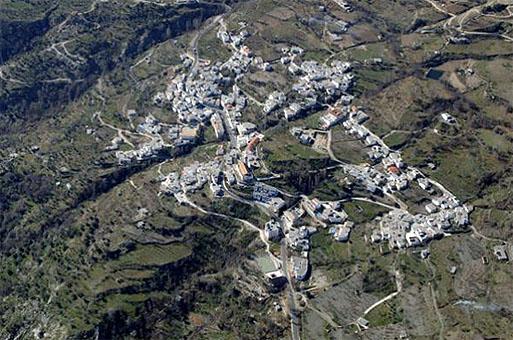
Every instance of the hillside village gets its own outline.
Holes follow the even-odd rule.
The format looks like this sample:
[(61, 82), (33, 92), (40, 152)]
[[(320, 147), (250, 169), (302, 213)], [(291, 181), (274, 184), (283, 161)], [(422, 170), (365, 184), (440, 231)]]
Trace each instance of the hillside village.
[[(237, 198), (231, 186), (253, 188), (251, 200), (267, 212), (271, 219), (261, 227), (268, 243), (285, 242), (288, 250), (281, 257), (291, 265), (285, 266), (282, 260), (275, 261), (275, 267), (271, 271), (273, 281), (289, 277), (296, 281), (306, 280), (310, 276), (309, 252), (311, 248), (309, 237), (321, 228), (328, 228), (334, 242), (347, 242), (355, 225), (348, 217), (341, 202), (323, 202), (316, 198), (303, 197), (293, 206), (288, 205), (289, 201), (282, 191), (265, 183), (265, 179), (254, 174), (263, 167), (259, 146), (265, 135), (257, 130), (257, 125), (243, 119), (249, 100), (236, 83), (248, 72), (251, 64), (266, 72), (273, 71), (273, 65), (256, 58), (245, 41), (249, 36), (248, 31), (228, 32), (222, 24), (216, 36), (233, 53), (225, 63), (196, 60), (187, 54), (182, 55), (183, 64), (188, 71), (173, 78), (165, 90), (155, 94), (154, 105), (169, 105), (179, 118), (176, 125), (163, 124), (149, 115), (135, 130), (151, 139), (134, 150), (115, 152), (120, 164), (157, 157), (163, 153), (178, 154), (190, 151), (198, 142), (203, 131), (210, 125), (218, 142), (229, 141), (219, 147), (213, 160), (205, 163), (195, 162), (183, 168), (181, 172), (162, 174), (158, 179), (161, 183), (161, 194), (173, 196), (182, 204), (192, 204), (187, 196), (207, 187), (213, 199), (227, 196)], [(375, 229), (368, 237), (369, 243), (385, 243), (392, 249), (424, 246), (432, 240), (468, 228), (470, 208), (460, 204), (456, 197), (440, 184), (428, 178), (419, 170), (404, 163), (400, 153), (392, 150), (375, 134), (364, 125), (369, 116), (361, 109), (353, 105), (351, 63), (335, 60), (327, 66), (311, 60), (300, 61), (304, 50), (295, 46), (282, 49), (282, 56), (278, 62), (286, 67), (287, 72), (296, 79), (289, 93), (277, 91), (270, 93), (262, 108), (264, 115), (276, 115), (285, 121), (292, 121), (324, 110), (318, 121), (318, 131), (295, 127), (290, 130), (302, 145), (330, 149), (325, 137), (320, 144), (317, 139), (337, 125), (342, 125), (346, 134), (360, 141), (367, 150), (368, 164), (351, 164), (332, 159), (353, 183), (363, 186), (370, 194), (386, 197), (396, 202), (384, 216), (375, 221)], [(412, 213), (404, 203), (398, 205), (394, 193), (407, 190), (413, 186), (419, 187), (432, 198), (424, 207), (425, 213)], [(123, 143), (117, 138), (112, 144)]]
[[(115, 152), (120, 164), (157, 157), (164, 152), (173, 155), (187, 153), (197, 146), (206, 130), (212, 128), (219, 145), (214, 157), (205, 163), (196, 161), (175, 172), (159, 175), (160, 195), (174, 197), (180, 204), (189, 205), (203, 213), (224, 216), (214, 211), (210, 212), (197, 205), (192, 196), (207, 189), (212, 200), (228, 198), (256, 207), (269, 218), (262, 226), (244, 222), (258, 232), (261, 240), (266, 246), (266, 255), (257, 257), (257, 263), (270, 287), (279, 288), (289, 281), (292, 300), (303, 299), (301, 287), (317, 279), (311, 262), (312, 236), (326, 229), (333, 242), (350, 243), (352, 232), (361, 226), (350, 218), (344, 207), (346, 202), (359, 201), (377, 205), (387, 210), (372, 221), (364, 238), (367, 247), (378, 247), (383, 252), (417, 248), (422, 260), (430, 257), (430, 242), (471, 228), (469, 217), (472, 207), (463, 204), (441, 184), (425, 175), (422, 171), (404, 162), (400, 152), (391, 148), (375, 133), (366, 126), (369, 116), (362, 107), (355, 105), (353, 65), (347, 61), (334, 59), (323, 63), (305, 58), (303, 49), (297, 46), (282, 47), (279, 59), (269, 62), (255, 56), (247, 40), (251, 36), (243, 22), (239, 31), (229, 31), (221, 20), (216, 36), (232, 54), (225, 62), (200, 60), (195, 55), (183, 54), (181, 58), (185, 71), (175, 76), (163, 91), (153, 97), (154, 105), (168, 107), (179, 118), (176, 125), (162, 124), (150, 115), (137, 128), (137, 132), (149, 137), (150, 142), (139, 145), (136, 150)], [(341, 170), (345, 176), (344, 184), (348, 188), (362, 188), (366, 195), (352, 196), (339, 201), (324, 201), (317, 197), (289, 193), (265, 182), (281, 177), (268, 170), (261, 144), (267, 138), (255, 123), (247, 119), (251, 104), (256, 102), (263, 116), (276, 118), (291, 126), (289, 132), (297, 142), (329, 156), (332, 164), (328, 167)], [(290, 88), (271, 91), (261, 104), (238, 86), (254, 70), (272, 75), (277, 69), (284, 70), (287, 78), (292, 79)], [(356, 164), (338, 160), (332, 151), (332, 135), (335, 128), (341, 129), (347, 137), (359, 142), (368, 161)], [(340, 41), (350, 24), (342, 21), (332, 21), (327, 32), (332, 41)], [(499, 261), (508, 261), (510, 249), (505, 245), (493, 247), (493, 253)], [(457, 119), (444, 111), (438, 120), (447, 127), (459, 125)], [(420, 206), (402, 200), (403, 194), (413, 192), (422, 197)], [(316, 115), (314, 126), (299, 126), (294, 122)], [(368, 323), (363, 317), (354, 321), (358, 329), (367, 329)], [(338, 5), (348, 13), (353, 10), (346, 1), (337, 1)], [(381, 64), (382, 58), (374, 58), (368, 63)], [(289, 307), (289, 312), (294, 323), (293, 307)], [(241, 190), (251, 194), (241, 197)], [(117, 138), (113, 145), (124, 142)]]
[(240, 1), (151, 0), (118, 1), (11, 0), (0, 3), (0, 61), (0, 108), (2, 120), (0, 260), (1, 266), (0, 339), (116, 339), (120, 338), (213, 339), (513, 339), (513, 295), (511, 290), (513, 245), (513, 88), (513, 0), (412, 0), (390, 1), (327, 0), (309, 1), (254, 0)]

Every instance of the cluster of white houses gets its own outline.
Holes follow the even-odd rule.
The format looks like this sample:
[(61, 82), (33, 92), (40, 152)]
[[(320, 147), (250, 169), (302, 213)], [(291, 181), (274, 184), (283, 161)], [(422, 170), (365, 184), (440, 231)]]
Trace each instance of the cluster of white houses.
[(330, 232), (333, 236), (334, 240), (341, 242), (348, 241), (350, 232), (354, 224), (348, 220), (348, 217), (339, 202), (322, 202), (317, 199), (310, 199), (304, 196), (299, 204), (286, 210), (276, 218), (274, 218), (267, 222), (264, 227), (264, 232), (268, 240), (278, 242), (284, 237), (287, 246), (292, 255), (290, 259), (291, 263), (290, 269), (291, 273), (295, 280), (300, 281), (305, 280), (308, 276), (310, 271), (309, 258), (309, 253), (311, 249), (310, 239), (311, 235), (317, 232), (317, 228), (309, 225), (304, 224), (306, 216), (310, 218), (318, 224), (322, 225), (323, 227), (330, 226)]
[(407, 189), (414, 181), (422, 189), (433, 195), (430, 202), (425, 205), (426, 214), (419, 214), (413, 215), (403, 209), (395, 209), (383, 217), (380, 223), (380, 228), (371, 235), (372, 242), (388, 241), (390, 246), (397, 249), (425, 244), (434, 238), (440, 237), (449, 232), (463, 228), (469, 223), (469, 211), (467, 207), (460, 204), (456, 197), (442, 188), (438, 191), (433, 190), (433, 184), (438, 184), (425, 176), (417, 169), (406, 165), (403, 161), (400, 153), (393, 151), (377, 136), (370, 131), (362, 124), (367, 118), (362, 114), (358, 120), (358, 110), (353, 107), (350, 111), (347, 105), (342, 107), (339, 121), (329, 120), (329, 115), (338, 116), (329, 111), (325, 117), (321, 117), (321, 126), (328, 128), (341, 122), (348, 133), (360, 139), (371, 150), (367, 153), (375, 165), (357, 165), (347, 164), (343, 166), (345, 173), (364, 186), (370, 193), (390, 193)]
[(414, 215), (404, 210), (393, 210), (383, 216), (379, 224), (379, 228), (374, 231), (370, 237), (371, 241), (375, 243), (383, 241), (388, 241), (389, 247), (399, 249), (424, 245), (435, 238), (443, 237), (446, 234), (458, 228), (463, 228), (469, 223), (468, 210), (465, 206), (458, 206), (441, 210), (435, 213), (427, 214), (418, 214)]
[(263, 112), (264, 114), (268, 114), (276, 110), (284, 105), (287, 99), (284, 93), (280, 91), (273, 91), (268, 97), (265, 103), (264, 102)]
[[(154, 98), (154, 103), (159, 106), (166, 106), (176, 113), (178, 118), (178, 124), (163, 124), (152, 116), (148, 116), (137, 126), (136, 133), (152, 140), (138, 145), (136, 149), (127, 151), (118, 151), (116, 155), (120, 163), (128, 163), (134, 161), (140, 161), (155, 157), (165, 148), (179, 149), (194, 145), (200, 136), (204, 127), (210, 124), (217, 139), (221, 140), (228, 134), (234, 137), (233, 146), (240, 148), (246, 147), (249, 143), (253, 147), (257, 144), (256, 137), (264, 137), (257, 133), (254, 125), (248, 122), (241, 122), (242, 110), (247, 106), (247, 99), (236, 85), (232, 85), (232, 91), (226, 94), (221, 90), (231, 84), (246, 72), (253, 59), (250, 49), (241, 43), (249, 36), (246, 30), (236, 34), (221, 31), (218, 35), (222, 41), (233, 47), (233, 53), (229, 60), (224, 63), (218, 62), (212, 65), (208, 62), (202, 62), (196, 67), (190, 68), (190, 72), (178, 75), (171, 81), (164, 92), (157, 93)], [(249, 164), (257, 165), (257, 156), (248, 154), (254, 150), (250, 147), (244, 158), (249, 158)], [(184, 65), (189, 67), (193, 64), (188, 56), (184, 55)], [(117, 149), (119, 143), (113, 144), (112, 150)], [(280, 96), (279, 100), (285, 100)]]
[[(307, 218), (328, 229), (335, 241), (348, 241), (353, 225), (339, 202), (324, 202), (303, 197), (298, 205), (287, 209), (287, 203), (278, 189), (255, 180), (253, 173), (261, 164), (257, 146), (264, 137), (253, 123), (243, 120), (243, 112), (248, 106), (247, 97), (236, 84), (252, 64), (270, 72), (272, 66), (253, 56), (250, 48), (243, 43), (248, 36), (247, 31), (231, 33), (222, 28), (218, 32), (219, 39), (234, 51), (225, 63), (202, 63), (191, 68), (189, 73), (176, 76), (163, 92), (157, 94), (154, 99), (155, 104), (168, 106), (178, 117), (178, 124), (162, 124), (152, 116), (147, 116), (137, 127), (136, 132), (151, 139), (135, 150), (116, 152), (120, 164), (154, 157), (166, 147), (182, 147), (194, 145), (205, 128), (210, 124), (218, 140), (229, 138), (229, 149), (220, 148), (211, 160), (203, 163), (195, 162), (185, 167), (180, 173), (173, 172), (161, 177), (161, 192), (179, 199), (208, 185), (213, 197), (224, 197), (227, 185), (240, 184), (252, 189), (251, 200), (267, 207), (273, 218), (264, 225), (264, 233), (268, 240), (277, 242), (284, 238), (291, 255), (291, 273), (296, 280), (305, 280), (309, 273), (310, 236), (318, 229), (302, 223)], [(413, 182), (431, 194), (435, 193), (433, 186), (437, 184), (424, 176), (419, 170), (405, 165), (399, 153), (392, 150), (363, 124), (368, 118), (367, 114), (351, 104), (353, 97), (350, 93), (353, 77), (350, 63), (337, 61), (324, 65), (314, 61), (299, 61), (303, 51), (300, 47), (284, 48), (280, 61), (297, 80), (289, 93), (274, 91), (269, 95), (262, 108), (264, 114), (279, 113), (287, 120), (295, 119), (305, 113), (329, 107), (320, 118), (320, 129), (327, 130), (338, 124), (342, 124), (346, 132), (360, 140), (368, 149), (368, 156), (372, 163), (368, 165), (343, 164), (342, 168), (349, 177), (361, 184), (370, 192), (390, 194), (408, 188)], [(464, 227), (469, 223), (467, 207), (460, 204), (454, 196), (445, 192), (436, 196), (425, 206), (426, 214), (412, 214), (402, 209), (394, 209), (380, 218), (379, 227), (370, 236), (370, 240), (375, 243), (387, 241), (390, 247), (398, 249), (422, 245), (455, 229)], [(315, 131), (293, 128), (291, 132), (302, 144), (313, 145)], [(184, 63), (190, 66), (196, 64), (185, 58)], [(121, 142), (118, 138), (113, 145)]]
[(279, 218), (274, 218), (267, 222), (264, 227), (264, 232), (267, 239), (274, 242), (278, 242), (284, 237), (289, 251), (293, 254), (290, 258), (290, 267), (291, 273), (295, 280), (301, 281), (307, 279), (309, 272), (309, 266), (308, 255), (310, 248), (309, 236), (318, 230), (313, 227), (303, 225), (299, 225), (301, 220), (305, 213), (303, 209), (299, 207), (293, 207), (284, 211)]
[(354, 76), (349, 71), (352, 65), (347, 62), (333, 61), (330, 66), (322, 65), (315, 61), (304, 61), (298, 65), (291, 61), (289, 67), (289, 71), (299, 78), (297, 82), (293, 84), (290, 96), (294, 96), (297, 100), (290, 100), (290, 104), (283, 109), (283, 115), (285, 119), (292, 120), (298, 118), (304, 114), (340, 99), (346, 101), (353, 97), (348, 92), (351, 88)]
[(180, 174), (173, 172), (161, 178), (161, 192), (166, 194), (173, 195), (181, 193), (191, 193), (201, 190), (208, 183), (214, 197), (221, 197), (224, 195), (223, 184), (223, 173), (221, 170), (222, 163), (220, 158), (217, 158), (212, 161), (204, 163), (195, 162), (183, 168)]
[(115, 155), (118, 160), (119, 164), (126, 164), (130, 163), (134, 161), (142, 161), (153, 158), (157, 158), (159, 154), (165, 147), (164, 143), (157, 139), (153, 139), (150, 141), (139, 145), (137, 149), (125, 151), (116, 151)]

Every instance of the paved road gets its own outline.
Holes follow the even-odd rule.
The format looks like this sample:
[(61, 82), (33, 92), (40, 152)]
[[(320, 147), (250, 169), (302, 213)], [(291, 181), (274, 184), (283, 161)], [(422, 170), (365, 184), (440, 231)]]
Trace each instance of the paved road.
[(191, 68), (189, 74), (190, 75), (196, 70), (199, 58), (197, 48), (198, 42), (202, 35), (208, 31), (209, 31), (223, 18), (224, 14), (217, 16), (209, 23), (198, 31), (196, 35), (192, 39), (189, 45), (189, 49), (186, 53), (193, 59), (193, 63)]
[(346, 163), (338, 159), (334, 154), (332, 150), (332, 130), (330, 129), (327, 134), (328, 138), (327, 143), (327, 150), (330, 158), (334, 161), (344, 165), (348, 163)]
[(398, 208), (397, 207), (384, 203), (374, 200), (364, 197), (350, 197), (345, 199), (334, 201), (336, 202), (345, 203), (343, 202), (357, 201), (361, 201), (370, 203), (374, 204), (387, 208), (391, 210), (395, 210)]
[[(471, 13), (473, 13), (477, 16), (483, 16), (482, 10), (487, 6), (497, 3), (497, 0), (489, 0), (485, 3), (477, 4), (476, 6), (472, 7), (461, 13), (455, 14), (448, 11), (433, 0), (424, 0), (431, 4), (434, 9), (449, 16), (449, 19), (443, 20), (432, 25), (423, 28), (426, 29), (431, 29), (443, 22), (443, 28), (449, 30), (455, 30), (462, 34), (467, 35), (489, 36), (496, 37), (500, 37), (508, 41), (513, 42), (513, 37), (504, 34), (478, 31), (468, 31), (463, 29), (463, 26), (467, 20)], [(508, 19), (510, 16), (503, 17), (499, 16), (495, 19)], [(512, 14), (509, 4), (507, 8), (508, 12)], [(485, 15), (489, 17), (493, 18), (495, 16)], [(456, 20), (456, 24), (452, 23)]]
[(400, 274), (397, 270), (395, 273), (395, 278), (397, 289), (396, 291), (388, 295), (375, 303), (369, 307), (363, 312), (362, 317), (364, 317), (371, 311), (378, 306), (387, 301), (391, 299), (397, 295), (402, 291), (402, 285), (401, 276)]
[(230, 144), (232, 148), (237, 148), (237, 141), (236, 137), (234, 133), (234, 127), (231, 123), (231, 119), (229, 117), (227, 112), (223, 109), (221, 112), (221, 117), (223, 121), (224, 126), (229, 138)]
[(288, 281), (287, 290), (287, 311), (290, 317), (291, 323), (291, 332), (292, 340), (300, 340), (300, 331), (299, 327), (300, 323), (300, 318), (298, 317), (296, 304), (295, 299), (295, 295), (296, 293), (292, 284), (292, 279), (290, 271), (288, 267), (288, 251), (285, 240), (282, 240), (280, 252), (282, 267)]

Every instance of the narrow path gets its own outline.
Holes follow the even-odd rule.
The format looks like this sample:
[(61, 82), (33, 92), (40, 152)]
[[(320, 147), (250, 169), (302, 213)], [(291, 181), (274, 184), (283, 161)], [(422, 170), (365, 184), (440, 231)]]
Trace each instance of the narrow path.
[(144, 56), (140, 59), (134, 64), (131, 67), (130, 65), (130, 69), (131, 71), (138, 66), (144, 62), (148, 62), (153, 55), (154, 51), (154, 49), (150, 49), (150, 50), (147, 55)]
[(438, 307), (438, 305), (436, 297), (436, 292), (432, 283), (432, 281), (434, 281), (436, 277), (436, 269), (431, 262), (429, 258), (426, 261), (427, 266), (429, 267), (432, 273), (432, 276), (429, 283), (428, 284), (430, 288), (430, 292), (432, 299), (433, 307), (437, 316), (440, 326), (439, 335), (439, 339), (443, 339), (444, 337), (443, 336), (445, 325), (442, 314), (441, 313)]
[(317, 309), (310, 304), (308, 304), (307, 307), (308, 308), (313, 311), (317, 314), (332, 327), (337, 328), (341, 328), (344, 327), (338, 324), (332, 319), (330, 315), (324, 312)]
[(334, 201), (336, 202), (343, 203), (353, 201), (361, 201), (369, 203), (378, 205), (391, 210), (397, 210), (397, 207), (392, 206), (388, 204), (370, 199), (366, 197), (350, 197), (345, 199)]
[(125, 133), (130, 134), (132, 134), (132, 132), (127, 130), (118, 128), (110, 124), (105, 122), (101, 116), (101, 112), (98, 112), (95, 114), (99, 121), (102, 126), (106, 126), (116, 131), (117, 131), (118, 136), (127, 144), (134, 148), (135, 148), (135, 145), (124, 135)]
[(444, 335), (444, 331), (445, 325), (443, 319), (443, 317), (438, 307), (437, 301), (436, 298), (436, 293), (434, 287), (430, 281), (428, 284), (429, 285), (432, 298), (432, 302), (439, 321), (440, 327), (439, 335), (439, 339), (443, 340), (444, 338), (443, 333)]
[(17, 79), (11, 78), (13, 77), (8, 77), (4, 74), (4, 70), (2, 68), (5, 66), (0, 66), (0, 79), (5, 80), (3, 81), (15, 83), (22, 85), (27, 85), (27, 83), (23, 81)]
[(65, 54), (70, 58), (74, 58), (78, 60), (78, 63), (83, 64), (87, 62), (87, 60), (81, 56), (76, 54), (74, 54), (68, 51), (67, 47), (66, 49), (66, 44), (73, 41), (74, 40), (67, 40), (69, 41), (65, 41), (60, 44)]
[(382, 299), (378, 301), (366, 309), (363, 313), (362, 317), (364, 317), (365, 316), (375, 308), (385, 302), (391, 299), (397, 295), (399, 294), (399, 290), (388, 295)]
[(57, 83), (61, 82), (68, 83), (73, 83), (73, 81), (69, 78), (53, 78), (55, 79), (43, 80), (39, 81), (42, 83)]
[(332, 148), (332, 131), (330, 128), (327, 133), (328, 140), (327, 141), (327, 149), (329, 157), (334, 161), (341, 164), (348, 164), (338, 159), (334, 154)]
[(408, 206), (401, 200), (395, 196), (390, 193), (384, 193), (384, 195), (388, 197), (393, 201), (399, 205), (400, 209), (407, 211), (408, 211)]
[(396, 269), (395, 274), (395, 280), (397, 288), (398, 289), (394, 292), (388, 295), (382, 299), (378, 301), (366, 309), (363, 313), (362, 317), (364, 317), (375, 308), (385, 302), (391, 299), (397, 295), (402, 291), (402, 285), (401, 276), (400, 274)]
[(255, 97), (248, 93), (239, 86), (240, 91), (251, 101), (257, 105), (260, 106), (264, 106), (264, 103), (261, 102), (255, 98)]
[(247, 200), (232, 192), (225, 181), (223, 179), (223, 187), (225, 191), (226, 195), (232, 199), (244, 204), (250, 205), (250, 206), (254, 207), (258, 204), (257, 203), (253, 201)]
[(450, 12), (449, 12), (442, 7), (438, 5), (435, 1), (431, 0), (424, 0), (431, 4), (434, 9), (440, 12), (450, 16), (453, 17), (457, 16), (456, 15)]
[(511, 244), (511, 242), (501, 239), (490, 237), (485, 235), (481, 233), (476, 229), (474, 225), (470, 225), (470, 229), (472, 230), (473, 234), (485, 240), (492, 242), (496, 242), (506, 244)]
[(131, 178), (129, 181), (129, 184), (136, 190), (140, 189), (135, 185), (135, 184)]
[[(381, 137), (381, 139), (385, 139), (391, 135), (395, 133), (413, 133), (413, 131), (405, 130), (398, 130), (394, 129), (392, 130), (391, 130)], [(424, 130), (425, 128), (424, 129), (420, 129), (420, 130)]]
[(270, 245), (265, 236), (264, 231), (256, 226), (250, 222), (246, 220), (231, 216), (220, 213), (209, 211), (199, 206), (195, 203), (190, 200), (186, 195), (187, 194), (182, 193), (179, 201), (183, 202), (187, 204), (197, 210), (205, 214), (219, 217), (236, 221), (242, 224), (251, 230), (258, 232), (260, 238), (266, 247), (266, 251), (277, 268), (281, 268), (282, 264), (280, 260), (270, 251)]
[(198, 42), (202, 35), (211, 30), (217, 24), (221, 21), (224, 16), (224, 13), (213, 18), (212, 21), (198, 31), (189, 44), (189, 47), (186, 53), (193, 61), (192, 66), (187, 76), (188, 77), (193, 74), (193, 73), (197, 68), (199, 57), (197, 48)]
[[(467, 20), (468, 17), (473, 13), (477, 16), (485, 16), (493, 18), (493, 15), (486, 15), (481, 12), (487, 6), (495, 4), (497, 0), (490, 0), (482, 4), (478, 4), (462, 13), (454, 14), (446, 10), (435, 1), (433, 0), (424, 0), (431, 4), (434, 9), (451, 17), (447, 20), (443, 20), (434, 24), (423, 28), (425, 30), (431, 29), (439, 25), (443, 22), (443, 28), (449, 31), (454, 30), (462, 34), (469, 35), (499, 37), (511, 42), (513, 42), (513, 37), (503, 34), (491, 33), (489, 32), (473, 31), (464, 30), (463, 26)], [(511, 16), (504, 17), (498, 16), (497, 19), (506, 19)], [(512, 6), (507, 6), (508, 13), (512, 14), (510, 8)], [(456, 25), (452, 25), (454, 21), (456, 21)]]
[(271, 180), (278, 179), (282, 178), (282, 176), (277, 174), (273, 175), (272, 175), (264, 177), (256, 177), (256, 180), (259, 182), (267, 181)]

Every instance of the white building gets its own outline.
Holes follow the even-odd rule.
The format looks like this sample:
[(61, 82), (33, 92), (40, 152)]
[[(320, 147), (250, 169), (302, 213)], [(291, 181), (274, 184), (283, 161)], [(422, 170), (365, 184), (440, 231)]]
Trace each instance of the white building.
[(349, 227), (342, 225), (337, 225), (335, 231), (333, 235), (335, 240), (339, 242), (347, 242), (349, 239), (349, 237), (351, 230)]
[(223, 138), (225, 134), (225, 130), (223, 125), (223, 121), (218, 113), (214, 113), (211, 117), (210, 121), (215, 133), (217, 139), (221, 139)]
[(299, 281), (302, 281), (306, 279), (308, 275), (309, 266), (308, 259), (306, 258), (294, 256), (291, 259), (291, 265), (292, 273), (295, 279)]
[(281, 239), (282, 235), (281, 226), (279, 222), (274, 220), (270, 220), (265, 224), (264, 229), (264, 233), (268, 241), (278, 241)]

